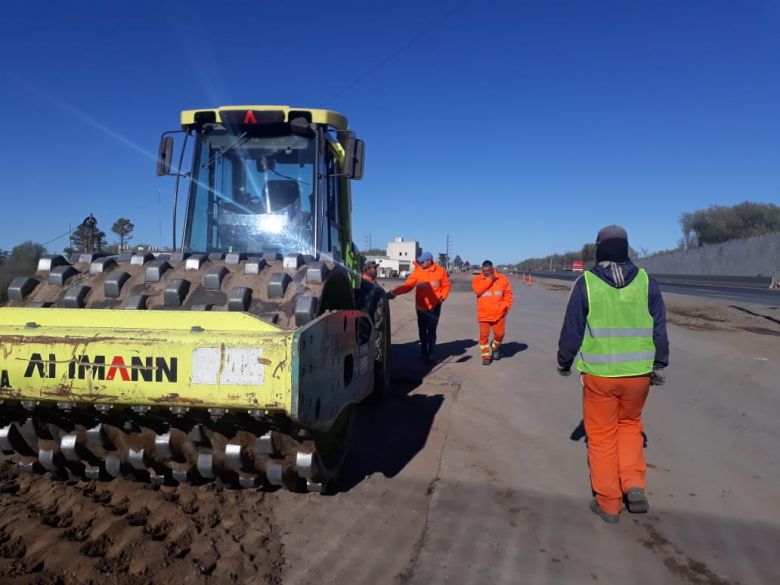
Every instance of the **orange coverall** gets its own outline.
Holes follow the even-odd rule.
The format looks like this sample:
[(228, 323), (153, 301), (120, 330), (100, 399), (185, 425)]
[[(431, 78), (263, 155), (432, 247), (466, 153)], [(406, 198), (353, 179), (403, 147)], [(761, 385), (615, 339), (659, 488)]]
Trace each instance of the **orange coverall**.
[(451, 284), (446, 271), (442, 266), (434, 263), (427, 268), (417, 263), (415, 269), (403, 284), (392, 291), (394, 295), (405, 294), (416, 288), (416, 300), (415, 305), (418, 310), (431, 310), (446, 300), (450, 292)]
[(491, 346), (489, 342), (490, 330), (494, 330), (492, 348), (499, 351), (505, 335), (505, 325), (506, 315), (510, 310), (513, 303), (513, 293), (511, 285), (506, 277), (494, 269), (495, 280), (480, 274), (472, 278), (472, 288), (477, 297), (477, 318), (480, 328), (479, 343), (483, 359), (489, 359), (491, 355)]
[(394, 295), (404, 294), (416, 287), (416, 309), (419, 335), (421, 346), (421, 357), (432, 359), (437, 337), (437, 329), (441, 311), (441, 303), (448, 298), (451, 287), (450, 281), (445, 269), (434, 263), (425, 269), (421, 264), (415, 264), (415, 269), (405, 283), (392, 291)]

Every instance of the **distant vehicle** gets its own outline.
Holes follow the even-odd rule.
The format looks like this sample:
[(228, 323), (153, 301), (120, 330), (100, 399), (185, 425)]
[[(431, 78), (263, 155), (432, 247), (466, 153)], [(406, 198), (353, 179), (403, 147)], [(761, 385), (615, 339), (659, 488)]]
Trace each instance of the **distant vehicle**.
[(573, 260), (571, 266), (571, 270), (577, 272), (583, 272), (584, 270), (584, 262), (581, 260)]
[(410, 274), (410, 272), (408, 271), (400, 271), (398, 275), (401, 278), (407, 278)]

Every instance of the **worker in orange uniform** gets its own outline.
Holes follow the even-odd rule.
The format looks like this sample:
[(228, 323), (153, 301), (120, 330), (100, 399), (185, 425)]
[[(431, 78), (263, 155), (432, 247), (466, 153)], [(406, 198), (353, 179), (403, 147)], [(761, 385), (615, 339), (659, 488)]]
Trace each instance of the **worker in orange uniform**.
[(627, 232), (622, 227), (613, 225), (599, 231), (596, 243), (596, 265), (577, 280), (572, 288), (559, 341), (557, 360), (558, 374), (568, 376), (574, 363), (582, 374), (583, 396), (583, 420), (585, 428), (592, 489), (595, 496), (590, 505), (591, 511), (607, 523), (618, 523), (623, 500), (629, 512), (644, 513), (648, 511), (645, 476), (647, 466), (643, 453), (644, 438), (641, 416), (650, 385), (661, 385), (666, 380), (662, 372), (669, 362), (669, 346), (666, 328), (664, 302), (657, 281), (629, 260)]
[(430, 364), (435, 363), (434, 352), (438, 322), (440, 318), (442, 304), (447, 298), (450, 292), (451, 284), (446, 270), (441, 266), (435, 263), (431, 252), (423, 252), (417, 260), (414, 270), (404, 283), (386, 295), (391, 299), (416, 289), (416, 307), (419, 335), (421, 346), (421, 358)]
[[(481, 273), (472, 279), (472, 288), (477, 298), (477, 320), (479, 324), (479, 342), (483, 365), (490, 365), (493, 360), (499, 360), (501, 356), (501, 347), (505, 334), (505, 328), (506, 316), (513, 305), (513, 293), (511, 285), (507, 278), (496, 270), (490, 260), (485, 260), (482, 264)], [(490, 336), (491, 328), (493, 333), (493, 341), (490, 343)]]

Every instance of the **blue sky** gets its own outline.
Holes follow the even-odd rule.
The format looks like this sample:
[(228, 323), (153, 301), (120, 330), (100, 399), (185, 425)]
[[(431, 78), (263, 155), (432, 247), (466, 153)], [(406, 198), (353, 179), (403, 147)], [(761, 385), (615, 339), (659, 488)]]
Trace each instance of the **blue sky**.
[[(746, 200), (780, 203), (780, 3), (741, 1), (528, 1), (260, 2), (47, 2), (33, 0), (4, 7), (0, 54), (0, 102), (6, 115), (0, 160), (0, 248), (8, 249), (27, 238), (46, 243), (92, 212), (106, 231), (118, 216), (129, 217), (136, 225), (134, 242), (170, 243), (172, 181), (155, 177), (153, 156), (162, 130), (177, 128), (180, 109), (251, 103), (333, 108), (344, 113), (367, 144), (366, 178), (353, 184), (353, 239), (362, 248), (369, 233), (375, 246), (398, 236), (420, 240), (425, 250), (442, 251), (450, 233), (454, 252), (474, 262), (489, 258), (502, 263), (581, 247), (604, 225), (617, 222), (628, 228), (632, 246), (652, 250), (674, 247), (680, 236), (678, 217), (682, 212)], [(64, 237), (48, 245), (58, 252), (66, 243)]]

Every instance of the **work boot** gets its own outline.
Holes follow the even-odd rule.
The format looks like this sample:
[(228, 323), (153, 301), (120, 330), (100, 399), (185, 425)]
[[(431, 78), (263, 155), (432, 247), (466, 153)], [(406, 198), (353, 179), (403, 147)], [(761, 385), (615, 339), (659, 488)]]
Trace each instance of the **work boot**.
[(598, 505), (597, 500), (593, 499), (590, 504), (590, 508), (592, 512), (601, 518), (604, 522), (612, 524), (617, 524), (619, 521), (619, 515), (613, 515), (605, 513)]
[(500, 360), (501, 358), (500, 348), (494, 348), (492, 351), (492, 359), (496, 361)]
[(491, 359), (490, 357), (484, 357), (483, 355), (482, 361), (482, 365), (490, 365), (492, 360)]
[(630, 488), (625, 495), (625, 501), (627, 510), (631, 513), (647, 513), (649, 509), (649, 504), (643, 488)]

